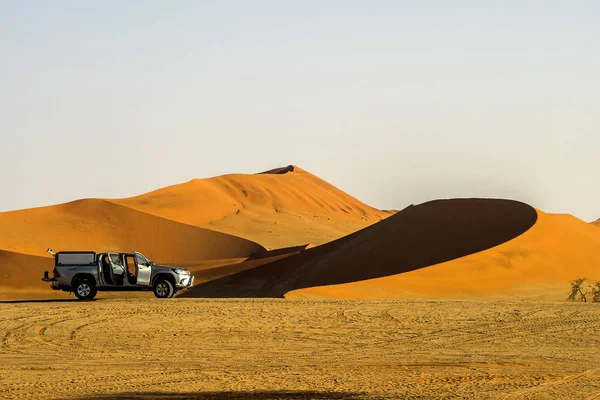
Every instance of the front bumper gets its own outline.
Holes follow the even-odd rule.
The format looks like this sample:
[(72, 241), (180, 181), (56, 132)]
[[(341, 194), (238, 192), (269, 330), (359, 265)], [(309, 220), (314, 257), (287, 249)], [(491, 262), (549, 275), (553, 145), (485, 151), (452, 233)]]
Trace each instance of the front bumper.
[(176, 285), (177, 290), (178, 289), (184, 289), (192, 287), (194, 282), (194, 276), (192, 275), (179, 275), (179, 280)]

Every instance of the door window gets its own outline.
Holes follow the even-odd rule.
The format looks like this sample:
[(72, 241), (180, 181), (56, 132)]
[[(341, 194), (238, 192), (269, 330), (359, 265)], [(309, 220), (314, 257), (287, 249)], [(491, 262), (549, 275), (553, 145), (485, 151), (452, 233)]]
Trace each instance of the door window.
[(137, 264), (140, 265), (145, 266), (149, 266), (149, 262), (142, 256), (140, 254), (136, 254), (135, 256)]

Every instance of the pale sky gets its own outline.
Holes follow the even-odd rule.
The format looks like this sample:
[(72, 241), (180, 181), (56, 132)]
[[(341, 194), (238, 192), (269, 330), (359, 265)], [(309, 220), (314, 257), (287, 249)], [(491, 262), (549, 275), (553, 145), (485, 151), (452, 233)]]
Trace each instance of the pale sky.
[(46, 205), (91, 197), (127, 197), (192, 179), (237, 172), (252, 173), (293, 163), (319, 176), (370, 205), (393, 210), (439, 197), (495, 197), (521, 200), (548, 212), (570, 213), (589, 221), (600, 217), (600, 169), (597, 162), (600, 145), (600, 1), (348, 1), (200, 1), (51, 1), (1, 0), (0, 5), (0, 211)]

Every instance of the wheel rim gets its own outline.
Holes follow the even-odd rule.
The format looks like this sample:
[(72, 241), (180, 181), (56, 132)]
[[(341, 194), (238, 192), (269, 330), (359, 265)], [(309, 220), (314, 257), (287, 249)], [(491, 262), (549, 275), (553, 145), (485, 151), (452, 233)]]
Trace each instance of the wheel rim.
[(86, 283), (81, 283), (77, 288), (77, 293), (82, 297), (86, 297), (90, 295), (91, 290), (90, 286)]
[(159, 296), (164, 297), (168, 295), (169, 289), (166, 283), (162, 282), (158, 284), (156, 288), (156, 291)]

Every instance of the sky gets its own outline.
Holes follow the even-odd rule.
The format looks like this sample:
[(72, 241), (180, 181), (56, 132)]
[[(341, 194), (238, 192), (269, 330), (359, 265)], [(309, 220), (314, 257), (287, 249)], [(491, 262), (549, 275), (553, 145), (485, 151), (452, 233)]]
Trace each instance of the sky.
[(600, 172), (597, 154), (600, 144), (600, 1), (365, 1), (261, 1), (111, 1), (103, 2), (2, 0), (0, 10), (0, 212), (93, 197), (120, 199), (192, 179), (232, 173), (253, 173), (293, 163), (326, 180), (372, 206), (383, 209), (395, 209), (437, 198), (494, 197), (521, 200), (547, 212), (569, 213), (588, 221), (600, 218)]

